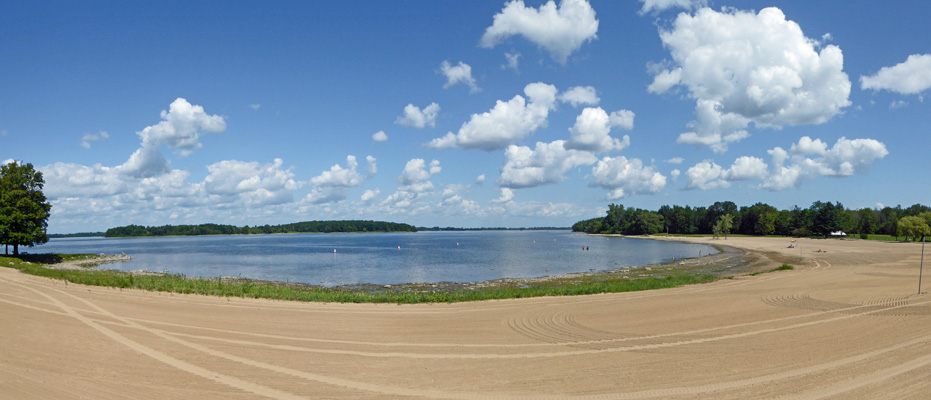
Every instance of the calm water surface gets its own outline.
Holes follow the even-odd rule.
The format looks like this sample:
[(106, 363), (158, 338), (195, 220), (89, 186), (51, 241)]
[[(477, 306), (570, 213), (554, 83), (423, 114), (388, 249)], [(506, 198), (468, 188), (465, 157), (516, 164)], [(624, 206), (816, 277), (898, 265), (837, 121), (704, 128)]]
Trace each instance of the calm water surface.
[(106, 268), (166, 272), (203, 277), (239, 277), (330, 286), (361, 283), (383, 284), (453, 282), (473, 282), (504, 278), (524, 278), (642, 266), (682, 258), (717, 253), (712, 246), (637, 239), (608, 238), (574, 234), (569, 231), (473, 231), (459, 232), (256, 235), (106, 239), (102, 238), (51, 239), (47, 244), (24, 250), (34, 253), (86, 253), (127, 254), (135, 258), (130, 262), (110, 264)]

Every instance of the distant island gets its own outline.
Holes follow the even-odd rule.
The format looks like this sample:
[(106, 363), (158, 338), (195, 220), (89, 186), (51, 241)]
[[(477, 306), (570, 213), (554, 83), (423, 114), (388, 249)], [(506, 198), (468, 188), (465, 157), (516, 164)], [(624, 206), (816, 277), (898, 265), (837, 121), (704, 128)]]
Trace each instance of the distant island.
[(104, 232), (78, 232), (80, 233), (56, 234), (48, 234), (48, 238), (72, 238), (93, 237), (99, 237), (104, 236)]
[(239, 227), (231, 225), (211, 224), (189, 225), (168, 225), (151, 227), (135, 225), (124, 226), (108, 229), (102, 236), (107, 237), (143, 237), (166, 236), (230, 235), (292, 233), (338, 233), (361, 232), (417, 232), (417, 227), (407, 224), (377, 221), (347, 220), (340, 220), (336, 221), (308, 221), (281, 225), (247, 226)]

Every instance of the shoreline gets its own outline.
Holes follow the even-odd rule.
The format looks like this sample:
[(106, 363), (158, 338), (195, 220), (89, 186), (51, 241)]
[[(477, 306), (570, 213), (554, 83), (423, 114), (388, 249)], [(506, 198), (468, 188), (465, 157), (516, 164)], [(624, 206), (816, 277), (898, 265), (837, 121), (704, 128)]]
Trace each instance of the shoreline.
[[(681, 241), (710, 245), (719, 253), (697, 257), (685, 258), (635, 267), (622, 267), (599, 271), (578, 272), (529, 278), (504, 278), (473, 282), (413, 282), (398, 284), (382, 284), (360, 283), (330, 286), (235, 277), (183, 277), (188, 280), (216, 282), (220, 284), (237, 284), (282, 287), (303, 291), (331, 291), (360, 293), (369, 295), (392, 294), (450, 294), (466, 292), (528, 288), (537, 286), (558, 287), (571, 287), (581, 284), (623, 280), (633, 281), (650, 278), (655, 279), (708, 276), (718, 279), (726, 279), (741, 275), (764, 271), (768, 265), (777, 264), (774, 259), (769, 262), (761, 262), (762, 255), (749, 250), (718, 243), (699, 243), (695, 241), (648, 236), (630, 236), (610, 234), (596, 234), (590, 236), (617, 237), (627, 239)], [(50, 269), (70, 269), (116, 271), (138, 276), (170, 276), (163, 272), (145, 270), (125, 271), (97, 267), (107, 264), (131, 260), (130, 256), (107, 256), (101, 255), (85, 260), (46, 265)]]

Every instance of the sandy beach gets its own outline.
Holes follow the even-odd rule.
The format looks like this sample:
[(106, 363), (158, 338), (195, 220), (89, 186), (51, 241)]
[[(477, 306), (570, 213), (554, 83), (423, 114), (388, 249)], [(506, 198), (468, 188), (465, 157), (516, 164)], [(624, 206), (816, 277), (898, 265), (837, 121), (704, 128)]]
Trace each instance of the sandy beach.
[[(921, 244), (801, 239), (802, 248), (786, 248), (791, 239), (776, 238), (676, 239), (731, 246), (746, 250), (771, 267), (789, 262), (796, 270), (774, 272), (673, 289), (573, 297), (552, 297), (452, 304), (405, 305), (304, 303), (172, 294), (76, 285), (22, 274), (13, 269), (0, 268), (0, 397), (14, 399), (93, 399), (416, 398), (626, 399), (669, 398), (927, 399), (931, 394), (931, 295), (917, 293)], [(924, 276), (924, 293), (931, 287), (931, 278)]]

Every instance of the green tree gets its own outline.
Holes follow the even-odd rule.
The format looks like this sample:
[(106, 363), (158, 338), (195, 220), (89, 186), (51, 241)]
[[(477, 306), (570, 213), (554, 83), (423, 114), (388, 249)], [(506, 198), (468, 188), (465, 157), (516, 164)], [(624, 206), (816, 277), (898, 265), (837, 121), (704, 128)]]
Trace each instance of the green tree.
[(838, 202), (835, 204), (828, 202), (815, 201), (812, 205), (810, 209), (813, 216), (813, 231), (827, 237), (833, 232), (841, 230), (843, 222), (842, 215), (844, 208), (842, 204)]
[(20, 164), (16, 161), (0, 166), (0, 243), (8, 246), (13, 245), (13, 255), (19, 255), (19, 245), (30, 247), (48, 242), (48, 238), (46, 230), (51, 207), (42, 191), (44, 184), (43, 176), (41, 172), (35, 170), (32, 164)]
[(733, 227), (734, 223), (734, 219), (732, 214), (725, 214), (720, 217), (714, 228), (716, 234), (723, 234), (726, 241), (727, 235)]
[(907, 216), (899, 219), (898, 224), (898, 230), (900, 234), (905, 236), (906, 242), (911, 236), (916, 242), (920, 236), (923, 240), (923, 238), (931, 233), (931, 229), (925, 221), (925, 219), (917, 216)]

